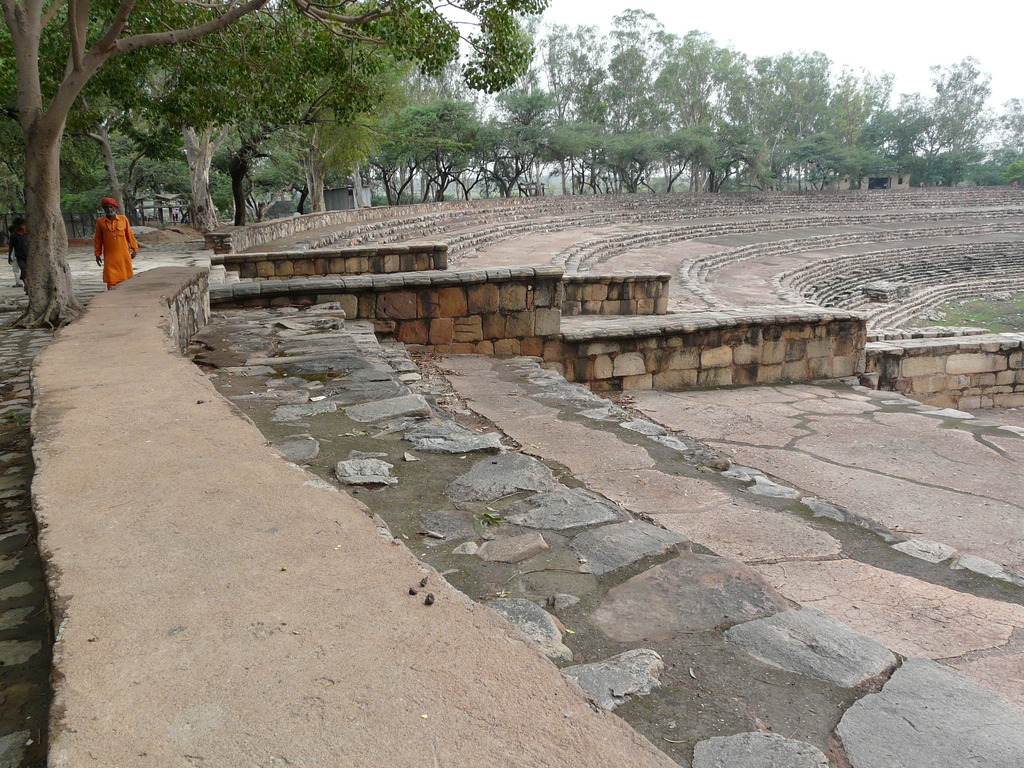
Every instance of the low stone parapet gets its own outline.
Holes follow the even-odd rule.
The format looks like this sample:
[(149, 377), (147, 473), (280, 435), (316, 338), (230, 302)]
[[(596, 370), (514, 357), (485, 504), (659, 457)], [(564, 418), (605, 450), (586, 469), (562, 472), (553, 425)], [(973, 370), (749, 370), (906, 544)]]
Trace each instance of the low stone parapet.
[(378, 320), (379, 328), (407, 344), (428, 345), (439, 353), (514, 354), (541, 355), (545, 338), (559, 333), (564, 292), (561, 269), (553, 267), (522, 267), (430, 273), (404, 273), (380, 276), (329, 277), (300, 280), (241, 282), (211, 287), (211, 302), (219, 306), (265, 307), (270, 306), (304, 306), (331, 301), (339, 302), (348, 317)]
[(866, 372), (878, 374), (878, 389), (899, 392), (929, 405), (967, 409), (992, 408), (1012, 408), (1024, 406), (1024, 333), (1008, 333), (961, 337), (908, 339), (897, 342), (871, 342), (866, 347)]
[(242, 280), (276, 280), (316, 276), (378, 274), (447, 269), (447, 247), (444, 243), (418, 242), (417, 243), (353, 246), (312, 251), (305, 250), (258, 253), (236, 253), (213, 255), (210, 265), (223, 265), (227, 272), (235, 273)]
[(675, 390), (693, 388), (800, 382), (851, 376), (863, 371), (866, 334), (864, 319), (856, 313), (796, 308), (792, 311), (754, 310), (684, 313), (655, 317), (618, 318), (611, 320), (578, 317), (564, 319), (561, 338), (545, 345), (544, 360), (558, 364), (568, 380), (587, 383), (596, 391), (651, 389)]
[(565, 299), (562, 308), (563, 316), (590, 315), (662, 315), (668, 312), (669, 283), (671, 274), (628, 275), (569, 274), (564, 277)]

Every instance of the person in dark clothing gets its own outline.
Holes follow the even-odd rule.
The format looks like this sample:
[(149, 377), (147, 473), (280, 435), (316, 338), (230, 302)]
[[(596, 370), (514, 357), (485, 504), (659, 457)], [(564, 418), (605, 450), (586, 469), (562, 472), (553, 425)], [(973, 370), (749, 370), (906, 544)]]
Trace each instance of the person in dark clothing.
[(20, 276), (20, 284), (27, 290), (28, 236), (25, 218), (15, 218), (9, 228), (9, 248), (8, 263), (10, 264), (16, 259)]

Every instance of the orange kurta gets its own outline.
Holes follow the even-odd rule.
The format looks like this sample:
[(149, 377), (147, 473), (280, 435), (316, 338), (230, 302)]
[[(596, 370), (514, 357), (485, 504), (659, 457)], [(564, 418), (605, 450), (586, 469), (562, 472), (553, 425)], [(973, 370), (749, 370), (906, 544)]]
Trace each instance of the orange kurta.
[(112, 221), (105, 216), (98, 220), (94, 240), (94, 249), (96, 257), (103, 256), (103, 279), (109, 288), (133, 276), (134, 272), (132, 264), (131, 252), (140, 250), (127, 217), (117, 214)]

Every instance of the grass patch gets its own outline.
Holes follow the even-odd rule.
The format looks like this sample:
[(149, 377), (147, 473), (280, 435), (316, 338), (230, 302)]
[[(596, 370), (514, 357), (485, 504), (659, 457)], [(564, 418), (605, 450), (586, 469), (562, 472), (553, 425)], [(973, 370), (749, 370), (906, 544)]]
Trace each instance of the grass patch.
[(991, 332), (1005, 332), (1024, 331), (1024, 292), (1014, 294), (1000, 294), (996, 297), (956, 301), (940, 306), (939, 310), (945, 314), (945, 318), (939, 321), (918, 319), (913, 322), (914, 327), (929, 326), (958, 327), (963, 326), (987, 327)]

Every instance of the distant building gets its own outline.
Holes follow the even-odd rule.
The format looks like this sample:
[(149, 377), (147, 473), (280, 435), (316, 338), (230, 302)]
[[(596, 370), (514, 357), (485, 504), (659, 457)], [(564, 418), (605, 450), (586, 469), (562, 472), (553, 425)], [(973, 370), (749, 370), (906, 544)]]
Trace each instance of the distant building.
[[(860, 181), (859, 189), (876, 190), (901, 190), (910, 188), (910, 176), (907, 172), (887, 175), (882, 174), (865, 176)], [(843, 176), (836, 185), (839, 190), (846, 190), (857, 188), (849, 176)]]
[(327, 210), (345, 210), (359, 207), (364, 208), (371, 206), (371, 191), (368, 186), (364, 186), (361, 191), (363, 199), (361, 205), (356, 206), (356, 197), (354, 187), (349, 186), (330, 189), (325, 189), (324, 193), (325, 205)]

